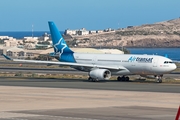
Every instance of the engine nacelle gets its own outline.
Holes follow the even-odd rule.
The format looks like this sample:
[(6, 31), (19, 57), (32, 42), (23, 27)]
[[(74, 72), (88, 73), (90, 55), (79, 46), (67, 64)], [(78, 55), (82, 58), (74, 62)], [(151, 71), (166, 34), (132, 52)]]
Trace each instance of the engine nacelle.
[(95, 79), (102, 80), (109, 80), (111, 77), (111, 72), (107, 69), (95, 69), (91, 71), (90, 70), (89, 75), (90, 77)]

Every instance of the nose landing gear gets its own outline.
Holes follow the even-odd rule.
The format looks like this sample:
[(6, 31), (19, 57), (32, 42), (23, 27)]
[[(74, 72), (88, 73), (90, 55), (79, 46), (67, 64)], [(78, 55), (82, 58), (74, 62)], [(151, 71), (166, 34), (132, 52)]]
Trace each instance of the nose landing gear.
[(156, 75), (155, 77), (156, 79), (157, 84), (158, 83), (162, 83), (162, 79), (163, 75)]

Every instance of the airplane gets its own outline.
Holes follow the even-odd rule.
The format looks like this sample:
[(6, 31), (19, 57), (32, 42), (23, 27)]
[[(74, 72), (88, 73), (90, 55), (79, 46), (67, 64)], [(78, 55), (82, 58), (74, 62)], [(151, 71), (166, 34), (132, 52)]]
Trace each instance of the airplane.
[(59, 61), (57, 62), (49, 61), (31, 60), (13, 59), (3, 54), (2, 54), (6, 59), (14, 61), (22, 62), (37, 63), (41, 63), (55, 65), (62, 65), (69, 66), (77, 70), (89, 72), (89, 76), (88, 80), (91, 81), (109, 80), (110, 79), (112, 75), (119, 75), (117, 78), (118, 81), (129, 81), (129, 79), (128, 75), (139, 75), (143, 77), (150, 77), (148, 76), (155, 78), (158, 83), (161, 83), (162, 81), (163, 74), (166, 74), (171, 72), (177, 68), (176, 64), (170, 59), (166, 57), (156, 55), (152, 55), (130, 54), (106, 54), (80, 53), (76, 53), (69, 48), (66, 43), (64, 39), (56, 26), (54, 22), (50, 21), (48, 22), (52, 40), (54, 49), (54, 52), (49, 55), (54, 57)]

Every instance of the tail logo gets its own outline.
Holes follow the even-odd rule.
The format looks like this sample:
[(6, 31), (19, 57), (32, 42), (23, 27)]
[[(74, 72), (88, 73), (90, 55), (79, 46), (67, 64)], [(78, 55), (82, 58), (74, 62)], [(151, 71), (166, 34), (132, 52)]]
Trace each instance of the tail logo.
[[(61, 57), (62, 53), (63, 55), (64, 50), (67, 46), (67, 44), (65, 43), (63, 43), (63, 38), (59, 38), (61, 39), (54, 45), (55, 51), (55, 53), (59, 53), (59, 57)], [(59, 48), (59, 49), (58, 50), (58, 48)], [(61, 49), (60, 50), (60, 48), (61, 48)]]
[(51, 35), (53, 45), (54, 49), (54, 56), (56, 56), (56, 57), (59, 61), (70, 62), (76, 62), (74, 58), (73, 52), (74, 53), (71, 49), (70, 50), (66, 43), (64, 39), (54, 23), (55, 22), (50, 22), (49, 20), (48, 24), (49, 22), (49, 27)]

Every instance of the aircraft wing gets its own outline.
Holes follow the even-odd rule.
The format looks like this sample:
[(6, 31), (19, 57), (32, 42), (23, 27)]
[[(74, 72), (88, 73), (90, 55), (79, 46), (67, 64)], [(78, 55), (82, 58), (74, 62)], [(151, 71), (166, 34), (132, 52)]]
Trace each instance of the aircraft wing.
[(13, 59), (3, 54), (2, 55), (8, 60), (19, 62), (35, 63), (48, 64), (55, 65), (59, 65), (74, 66), (80, 66), (94, 68), (104, 68), (114, 70), (122, 70), (127, 69), (125, 67), (121, 66), (107, 66), (109, 65), (106, 66), (102, 65), (88, 64), (79, 63), (65, 62), (58, 62), (60, 61), (56, 62), (52, 61), (47, 61), (33, 60), (27, 60), (17, 59)]

